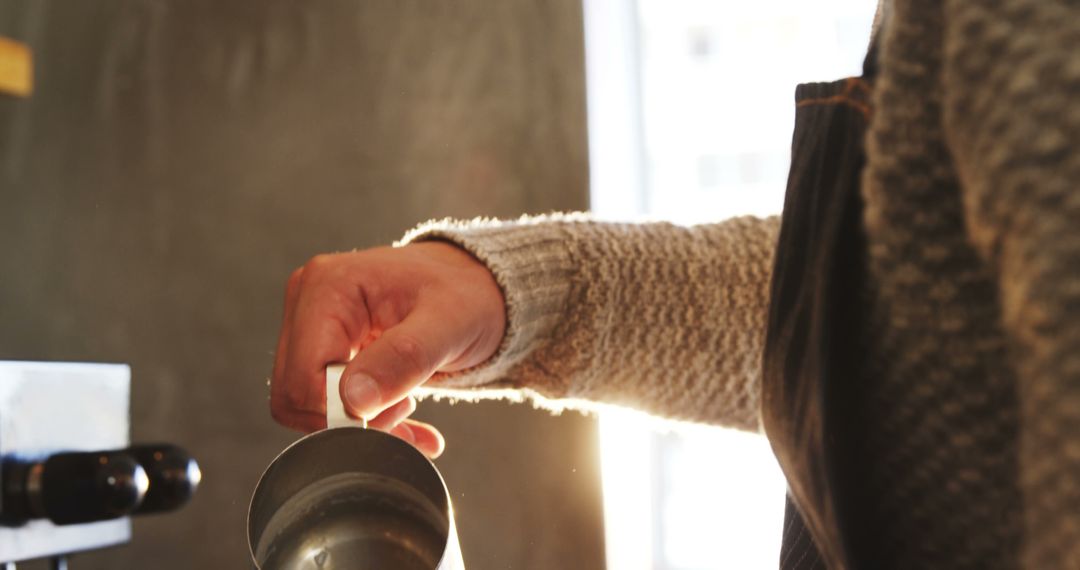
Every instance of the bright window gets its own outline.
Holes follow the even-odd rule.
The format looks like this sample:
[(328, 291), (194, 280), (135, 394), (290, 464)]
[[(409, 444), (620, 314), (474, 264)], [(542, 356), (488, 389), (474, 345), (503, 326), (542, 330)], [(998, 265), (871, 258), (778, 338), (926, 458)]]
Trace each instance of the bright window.
[[(713, 222), (738, 214), (771, 215), (782, 209), (794, 114), (794, 88), (800, 82), (827, 81), (859, 73), (869, 37), (876, 0), (772, 0), (737, 2), (730, 0), (585, 0), (592, 206), (597, 217), (613, 219), (661, 219), (685, 224)], [(601, 415), (601, 439), (609, 570), (776, 569), (785, 491), (783, 479), (763, 437), (709, 427), (662, 424), (633, 412), (613, 411)]]

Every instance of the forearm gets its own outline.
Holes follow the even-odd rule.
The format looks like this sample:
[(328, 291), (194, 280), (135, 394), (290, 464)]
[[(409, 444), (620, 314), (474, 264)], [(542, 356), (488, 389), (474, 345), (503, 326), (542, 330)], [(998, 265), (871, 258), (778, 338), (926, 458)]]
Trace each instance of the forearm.
[(490, 268), (506, 297), (508, 328), (502, 347), (492, 361), (467, 373), (437, 379), (430, 385), (442, 388), (526, 389), (548, 398), (584, 400), (628, 406), (667, 417), (754, 430), (758, 428), (760, 357), (778, 219), (736, 218), (720, 223), (687, 228), (666, 224), (619, 224), (590, 221), (580, 217), (555, 216), (511, 222), (437, 223), (421, 227), (405, 239), (445, 239), (466, 248)]

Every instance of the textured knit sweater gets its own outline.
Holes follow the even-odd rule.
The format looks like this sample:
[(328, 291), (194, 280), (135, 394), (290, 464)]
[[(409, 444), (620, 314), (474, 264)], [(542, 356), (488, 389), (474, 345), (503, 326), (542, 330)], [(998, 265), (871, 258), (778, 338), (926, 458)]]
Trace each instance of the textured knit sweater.
[[(1080, 5), (1062, 0), (897, 0), (884, 31), (862, 187), (869, 290), (852, 294), (852, 301), (865, 304), (862, 405), (865, 440), (872, 448), (860, 477), (867, 503), (860, 515), (869, 531), (860, 548), (879, 557), (877, 567), (1080, 568), (1080, 190)], [(462, 246), (490, 268), (506, 298), (508, 330), (493, 360), (467, 373), (440, 378), (431, 385), (440, 389), (470, 388), (476, 394), (530, 393), (558, 403), (592, 401), (625, 405), (666, 417), (758, 430), (761, 353), (778, 219), (741, 218), (687, 228), (664, 224), (613, 224), (555, 215), (511, 221), (433, 222), (412, 231), (403, 242), (439, 238)]]

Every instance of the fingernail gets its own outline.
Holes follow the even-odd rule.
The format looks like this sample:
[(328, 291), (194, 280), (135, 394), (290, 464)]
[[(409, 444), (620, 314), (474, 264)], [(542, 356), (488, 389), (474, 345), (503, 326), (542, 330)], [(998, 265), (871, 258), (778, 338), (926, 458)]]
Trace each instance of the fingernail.
[(353, 411), (368, 419), (381, 403), (381, 394), (378, 386), (374, 379), (364, 373), (355, 373), (346, 379), (344, 394), (346, 402)]

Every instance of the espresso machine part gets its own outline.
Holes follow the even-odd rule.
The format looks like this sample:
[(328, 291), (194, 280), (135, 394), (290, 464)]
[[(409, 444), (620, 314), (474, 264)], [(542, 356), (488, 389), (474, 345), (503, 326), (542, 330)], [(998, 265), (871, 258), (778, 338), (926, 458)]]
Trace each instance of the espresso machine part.
[(134, 458), (124, 452), (74, 452), (55, 454), (40, 462), (28, 462), (9, 461), (4, 464), (0, 500), (5, 524), (16, 525), (35, 519), (45, 518), (57, 525), (66, 525), (95, 522), (113, 519), (133, 513), (143, 500), (150, 483), (145, 470)]
[(151, 514), (175, 510), (191, 499), (201, 479), (201, 472), (195, 460), (183, 449), (169, 444), (138, 445), (118, 451), (56, 453), (39, 462), (5, 461), (0, 474), (0, 515), (6, 525), (19, 525), (31, 520), (44, 518), (56, 525), (69, 525), (104, 521), (125, 516)]
[(202, 477), (197, 464), (185, 450), (170, 444), (129, 445), (129, 418), (130, 370), (126, 365), (102, 364), (0, 361), (0, 565), (7, 570), (23, 560), (53, 557), (53, 568), (66, 568), (66, 555), (125, 543), (131, 539), (130, 516), (166, 512), (180, 507), (192, 497)]
[(175, 510), (187, 503), (194, 494), (201, 480), (201, 470), (193, 457), (183, 449), (175, 445), (167, 444), (141, 444), (130, 447), (127, 451), (139, 464), (145, 470), (150, 483), (145, 496), (134, 512), (137, 515), (160, 513)]
[(283, 451), (267, 468), (254, 491), (248, 515), (248, 539), (253, 563), (261, 570), (335, 570), (369, 568), (393, 568), (397, 570), (464, 570), (450, 500), (444, 481), (435, 466), (417, 449), (396, 437), (366, 427), (345, 415), (337, 386), (343, 367), (339, 365), (327, 368), (328, 429), (305, 436)]

